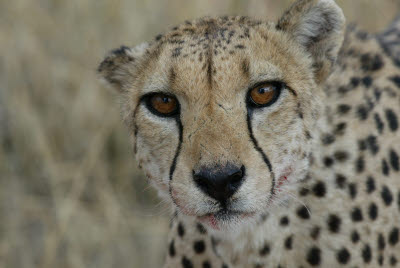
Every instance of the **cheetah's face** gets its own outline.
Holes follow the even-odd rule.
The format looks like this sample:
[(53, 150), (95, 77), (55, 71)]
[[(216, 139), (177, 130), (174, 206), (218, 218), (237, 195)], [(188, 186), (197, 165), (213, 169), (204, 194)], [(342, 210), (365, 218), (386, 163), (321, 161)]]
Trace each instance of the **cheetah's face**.
[[(156, 186), (164, 196), (173, 202), (180, 212), (197, 218), (215, 229), (223, 229), (254, 219), (266, 212), (276, 201), (288, 195), (287, 188), (305, 177), (308, 169), (313, 127), (318, 118), (321, 90), (318, 85), (324, 80), (336, 55), (341, 42), (342, 14), (333, 1), (307, 1), (302, 8), (294, 7), (297, 11), (310, 16), (326, 16), (324, 22), (331, 26), (319, 28), (314, 19), (307, 20), (288, 12), (277, 25), (255, 21), (242, 17), (208, 18), (183, 24), (150, 44), (135, 49), (123, 48), (115, 51), (103, 61), (100, 71), (108, 81), (119, 89), (123, 98), (124, 118), (131, 130), (137, 159), (147, 176)], [(302, 23), (290, 21), (298, 19)], [(316, 33), (308, 32), (312, 28)]]

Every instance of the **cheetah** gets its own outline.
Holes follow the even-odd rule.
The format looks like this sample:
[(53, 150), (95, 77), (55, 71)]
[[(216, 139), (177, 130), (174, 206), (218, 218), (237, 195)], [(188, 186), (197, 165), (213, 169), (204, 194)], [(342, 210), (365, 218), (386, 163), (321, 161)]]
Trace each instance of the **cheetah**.
[(165, 201), (171, 205), (171, 226), (166, 252), (165, 267), (223, 267), (400, 267), (400, 131), (399, 126), (400, 104), (400, 17), (382, 33), (372, 35), (353, 26), (346, 26), (342, 11), (333, 0), (296, 0), (275, 24), (240, 16), (210, 17), (185, 22), (151, 41), (132, 48), (124, 46), (109, 53), (98, 68), (99, 74), (117, 93), (120, 99), (123, 119), (129, 131), (134, 153), (140, 167)]

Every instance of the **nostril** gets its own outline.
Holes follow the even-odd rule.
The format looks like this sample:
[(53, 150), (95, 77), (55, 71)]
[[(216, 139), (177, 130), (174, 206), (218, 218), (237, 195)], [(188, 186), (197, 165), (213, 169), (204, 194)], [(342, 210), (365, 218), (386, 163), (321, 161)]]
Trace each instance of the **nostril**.
[(236, 167), (232, 165), (227, 165), (223, 167), (215, 166), (212, 168), (204, 167), (197, 172), (193, 171), (193, 177), (194, 181), (198, 188), (211, 197), (223, 203), (237, 191), (243, 182), (245, 174), (245, 169), (243, 165), (241, 168)]
[(235, 183), (233, 184), (240, 183), (241, 183), (242, 179), (243, 179), (245, 170), (244, 166), (242, 166), (240, 170), (233, 174), (229, 177), (230, 179), (230, 183)]
[(210, 184), (208, 180), (205, 177), (198, 174), (193, 171), (193, 177), (195, 182), (198, 187), (202, 189), (202, 190), (207, 192)]
[(197, 177), (196, 180), (197, 185), (204, 190), (207, 190), (209, 187), (210, 186), (208, 182), (201, 177)]

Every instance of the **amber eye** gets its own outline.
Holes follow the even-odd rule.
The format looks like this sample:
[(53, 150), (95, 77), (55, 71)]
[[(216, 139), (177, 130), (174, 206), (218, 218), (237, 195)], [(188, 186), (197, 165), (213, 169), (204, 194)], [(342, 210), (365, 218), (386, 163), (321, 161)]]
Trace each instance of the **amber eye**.
[(172, 96), (161, 93), (157, 93), (150, 95), (147, 102), (150, 109), (150, 110), (158, 115), (163, 116), (170, 116), (175, 115), (178, 111), (178, 102), (176, 98)]
[(249, 103), (256, 107), (263, 107), (268, 106), (275, 102), (279, 96), (281, 85), (280, 83), (272, 82), (265, 82), (256, 86), (249, 91), (249, 98), (251, 102)]

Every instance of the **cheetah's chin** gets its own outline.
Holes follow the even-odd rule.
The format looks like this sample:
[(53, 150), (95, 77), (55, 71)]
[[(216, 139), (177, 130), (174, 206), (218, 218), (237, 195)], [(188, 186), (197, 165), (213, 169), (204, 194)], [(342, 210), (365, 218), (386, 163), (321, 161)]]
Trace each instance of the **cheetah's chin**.
[(240, 225), (246, 221), (250, 220), (250, 219), (254, 218), (256, 213), (252, 212), (240, 212), (234, 211), (220, 210), (219, 212), (205, 215), (203, 216), (198, 217), (198, 219), (212, 229), (215, 230), (227, 229), (227, 228), (235, 226)]

